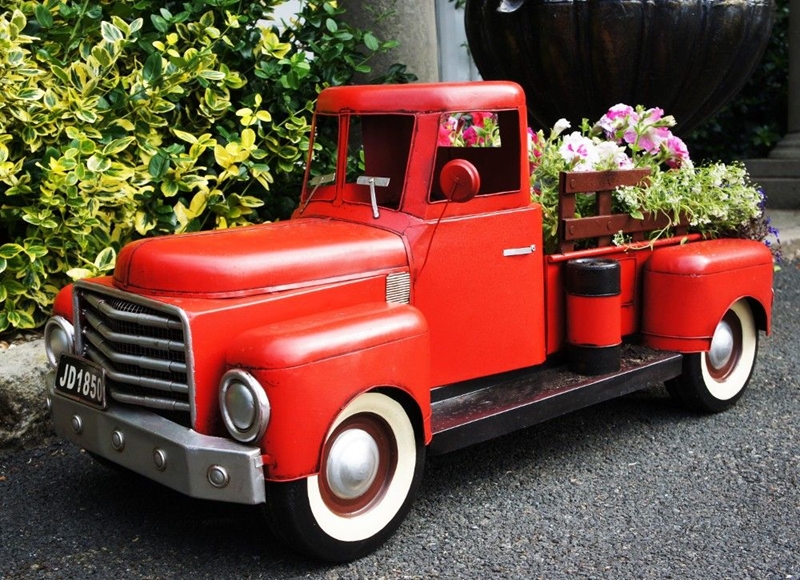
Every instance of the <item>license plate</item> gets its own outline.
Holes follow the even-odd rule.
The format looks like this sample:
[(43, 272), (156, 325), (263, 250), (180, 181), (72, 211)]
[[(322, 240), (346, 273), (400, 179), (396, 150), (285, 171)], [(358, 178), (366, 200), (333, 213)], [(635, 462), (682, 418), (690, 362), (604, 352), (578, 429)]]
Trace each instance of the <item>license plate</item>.
[(105, 382), (105, 372), (103, 368), (93, 362), (64, 353), (60, 358), (55, 380), (55, 389), (60, 393), (66, 396), (80, 401), (88, 405), (102, 409), (106, 409)]

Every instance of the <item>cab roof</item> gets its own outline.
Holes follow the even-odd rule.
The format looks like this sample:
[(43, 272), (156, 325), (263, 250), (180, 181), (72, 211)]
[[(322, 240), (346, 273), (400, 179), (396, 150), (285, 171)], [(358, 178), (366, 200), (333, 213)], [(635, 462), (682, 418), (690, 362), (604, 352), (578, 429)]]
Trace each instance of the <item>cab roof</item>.
[(504, 81), (484, 81), (479, 82), (445, 83), (426, 83), (395, 85), (366, 85), (325, 88), (320, 94), (317, 103), (317, 111), (324, 113), (339, 113), (345, 111), (361, 114), (370, 113), (415, 113), (478, 110), (525, 109), (525, 96), (521, 87), (516, 83)]

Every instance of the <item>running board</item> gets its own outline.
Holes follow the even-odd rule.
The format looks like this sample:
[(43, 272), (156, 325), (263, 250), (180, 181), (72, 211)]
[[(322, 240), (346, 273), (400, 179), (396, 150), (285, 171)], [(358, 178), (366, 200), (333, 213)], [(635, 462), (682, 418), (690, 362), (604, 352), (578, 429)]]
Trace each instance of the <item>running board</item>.
[(639, 346), (625, 345), (622, 350), (621, 370), (614, 374), (590, 377), (575, 374), (563, 366), (552, 368), (533, 367), (480, 379), (437, 388), (432, 392), (431, 419), (433, 438), (428, 451), (434, 454), (450, 452), (512, 432), (591, 405), (643, 389), (652, 383), (661, 382), (679, 376), (682, 371), (682, 354), (658, 351)]

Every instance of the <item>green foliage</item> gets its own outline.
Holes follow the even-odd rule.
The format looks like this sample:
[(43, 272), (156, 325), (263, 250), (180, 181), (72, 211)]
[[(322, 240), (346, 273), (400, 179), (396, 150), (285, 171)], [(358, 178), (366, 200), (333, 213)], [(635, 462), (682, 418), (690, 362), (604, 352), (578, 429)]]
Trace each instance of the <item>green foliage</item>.
[[(313, 101), (324, 86), (347, 84), (355, 73), (370, 72), (369, 57), (397, 45), (348, 25), (342, 18), (344, 11), (334, 0), (305, 1), (296, 19), (280, 28), (269, 20), (278, 1), (190, 0), (185, 2), (145, 0), (13, 0), (0, 2), (0, 304), (0, 330), (35, 327), (43, 323), (57, 289), (71, 279), (110, 272), (120, 246), (137, 237), (226, 227), (287, 217), (295, 205), (307, 149)], [(382, 80), (400, 82), (408, 79), (403, 66), (394, 66)]]
[(763, 157), (772, 149), (787, 131), (788, 89), (788, 34), (789, 0), (776, 0), (776, 19), (770, 40), (761, 62), (751, 78), (739, 94), (716, 115), (689, 135), (686, 141), (696, 158), (729, 161), (735, 159), (743, 159)]

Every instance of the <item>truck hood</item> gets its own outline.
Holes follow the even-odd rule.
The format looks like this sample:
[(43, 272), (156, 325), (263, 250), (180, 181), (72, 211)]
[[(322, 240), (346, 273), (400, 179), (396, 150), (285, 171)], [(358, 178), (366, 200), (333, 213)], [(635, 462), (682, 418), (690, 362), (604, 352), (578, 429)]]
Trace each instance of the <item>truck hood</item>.
[(305, 218), (240, 228), (140, 240), (125, 246), (118, 256), (114, 277), (114, 285), (125, 290), (177, 295), (209, 295), (217, 297), (233, 297), (307, 286), (323, 281), (352, 279), (376, 271), (406, 267), (407, 259), (403, 240), (396, 234), (364, 225), (316, 218)]

